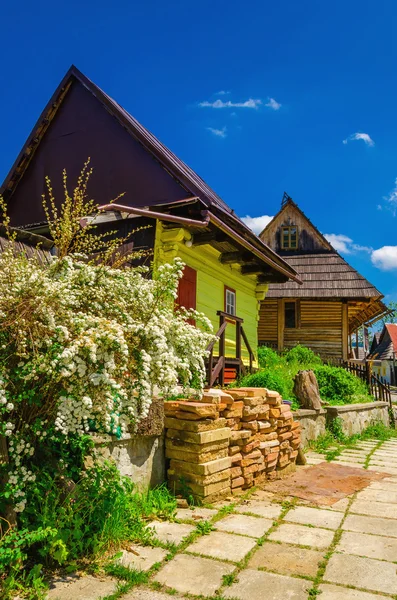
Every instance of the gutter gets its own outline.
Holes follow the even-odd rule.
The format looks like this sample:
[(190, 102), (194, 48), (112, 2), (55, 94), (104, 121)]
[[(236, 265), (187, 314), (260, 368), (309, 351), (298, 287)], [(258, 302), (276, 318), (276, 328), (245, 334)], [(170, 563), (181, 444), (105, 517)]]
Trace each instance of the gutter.
[[(259, 250), (230, 227), (212, 213), (205, 210), (201, 212), (204, 220), (197, 220), (144, 209), (135, 208), (114, 203), (100, 206), (98, 210), (103, 212), (112, 211), (117, 211), (172, 222), (194, 227), (207, 227), (211, 222), (222, 231), (226, 233), (240, 245), (248, 250), (258, 258), (288, 278), (299, 284), (303, 283), (299, 278), (295, 270), (290, 267), (289, 269), (282, 266)], [(271, 252), (278, 258), (277, 254), (272, 251)], [(82, 226), (84, 226), (84, 220), (82, 220)], [(269, 250), (266, 245), (266, 250)]]

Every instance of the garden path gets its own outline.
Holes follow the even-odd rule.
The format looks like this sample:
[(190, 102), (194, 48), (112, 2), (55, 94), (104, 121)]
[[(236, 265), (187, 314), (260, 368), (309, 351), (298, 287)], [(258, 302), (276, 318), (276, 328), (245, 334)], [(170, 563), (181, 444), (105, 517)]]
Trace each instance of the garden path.
[[(371, 482), (364, 490), (338, 501), (331, 507), (316, 507), (292, 497), (284, 501), (263, 490), (253, 492), (249, 498), (221, 504), (213, 508), (179, 509), (174, 522), (153, 523), (159, 542), (159, 546), (142, 548), (134, 546), (121, 559), (125, 567), (133, 567), (148, 571), (148, 580), (143, 584), (123, 594), (116, 580), (85, 578), (78, 579), (67, 585), (59, 583), (49, 594), (50, 600), (97, 600), (102, 597), (130, 600), (169, 600), (170, 594), (175, 598), (190, 598), (194, 596), (211, 599), (262, 600), (309, 600), (321, 592), (321, 600), (378, 600), (397, 597), (397, 440), (382, 442), (368, 440), (360, 442), (353, 448), (344, 450), (335, 460), (340, 464), (361, 469), (365, 468), (385, 475), (384, 479)], [(310, 452), (308, 458), (309, 465), (324, 461), (323, 455)]]

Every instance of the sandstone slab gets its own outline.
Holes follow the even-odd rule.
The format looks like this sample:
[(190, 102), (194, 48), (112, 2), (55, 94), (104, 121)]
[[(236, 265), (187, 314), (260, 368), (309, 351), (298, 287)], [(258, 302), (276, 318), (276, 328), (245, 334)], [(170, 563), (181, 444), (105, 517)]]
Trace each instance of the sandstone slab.
[(205, 476), (213, 474), (224, 470), (230, 468), (231, 464), (231, 458), (229, 457), (219, 459), (200, 464), (190, 463), (185, 461), (181, 461), (171, 460), (170, 464), (170, 468), (178, 472), (189, 473)]
[(235, 511), (239, 513), (251, 513), (263, 517), (270, 519), (277, 519), (280, 515), (282, 509), (281, 505), (275, 504), (258, 500), (249, 500), (243, 502), (240, 506), (235, 507)]
[(397, 578), (396, 565), (387, 562), (343, 554), (334, 554), (331, 558), (327, 566), (324, 576), (324, 580), (328, 582), (359, 587), (369, 591), (382, 592), (389, 594), (397, 594)]
[(379, 502), (367, 500), (361, 500), (359, 495), (358, 498), (352, 504), (350, 508), (350, 512), (353, 513), (371, 516), (374, 515), (381, 515), (386, 518), (393, 519), (397, 519), (397, 504), (393, 504), (384, 502)]
[(318, 587), (321, 593), (320, 598), (323, 600), (381, 600), (386, 597), (366, 592), (334, 585), (328, 584), (323, 584)]
[(344, 530), (366, 533), (383, 536), (397, 538), (397, 521), (380, 517), (373, 517), (348, 514), (342, 526)]
[(221, 587), (224, 575), (230, 574), (236, 568), (232, 565), (210, 559), (184, 554), (177, 555), (158, 572), (154, 580), (181, 593), (186, 594), (209, 596), (213, 596), (217, 590)]
[[(175, 438), (189, 443), (198, 444), (203, 444), (216, 442), (222, 440), (226, 440), (230, 438), (231, 434), (230, 428), (222, 427), (211, 430), (184, 430), (180, 428), (171, 427), (167, 430), (166, 437), (171, 438)], [(182, 422), (176, 419), (175, 419), (176, 424)]]
[(176, 523), (165, 521), (161, 522), (155, 522), (149, 523), (148, 527), (154, 529), (154, 534), (157, 539), (164, 543), (172, 543), (178, 545), (182, 542), (183, 539), (189, 535), (194, 531), (195, 527), (189, 524)]
[(214, 531), (207, 535), (203, 536), (199, 538), (192, 544), (186, 548), (186, 552), (190, 552), (203, 555), (210, 557), (234, 562), (238, 562), (244, 558), (256, 545), (256, 541), (252, 538), (240, 536), (220, 531)]
[(195, 521), (208, 520), (212, 518), (218, 511), (214, 509), (211, 509), (203, 507), (196, 507), (192, 508), (186, 508), (178, 509), (175, 515), (175, 518), (181, 520), (190, 520)]
[(243, 600), (278, 600), (286, 598), (289, 600), (307, 600), (308, 591), (310, 587), (310, 583), (299, 579), (271, 573), (247, 569), (239, 573), (237, 582), (223, 592), (224, 598), (229, 598)]
[(311, 548), (326, 549), (332, 543), (334, 532), (330, 530), (318, 528), (312, 528), (301, 525), (284, 523), (278, 527), (277, 530), (270, 534), (269, 540), (282, 542), (305, 546), (310, 546)]
[(222, 418), (216, 419), (215, 420), (207, 419), (197, 422), (187, 421), (179, 419), (166, 417), (164, 420), (164, 425), (166, 429), (174, 429), (183, 431), (198, 432), (204, 432), (212, 430), (215, 430), (226, 427), (225, 426), (226, 419)]
[(339, 552), (392, 562), (397, 560), (397, 539), (393, 538), (389, 538), (382, 536), (378, 536), (361, 533), (344, 531), (340, 541), (336, 549)]
[(216, 523), (216, 528), (219, 530), (248, 536), (256, 538), (262, 537), (267, 530), (272, 526), (272, 520), (263, 518), (239, 514), (231, 514)]
[(126, 568), (143, 571), (147, 571), (155, 564), (162, 561), (167, 554), (167, 551), (161, 548), (157, 547), (131, 545), (129, 550), (123, 550), (122, 555), (116, 562)]
[(117, 580), (109, 578), (102, 578), (94, 577), (90, 575), (86, 575), (82, 577), (71, 575), (61, 579), (53, 580), (50, 585), (50, 589), (47, 595), (48, 600), (98, 600), (103, 597), (111, 594), (115, 592), (117, 588)]
[(286, 521), (318, 527), (336, 530), (340, 525), (343, 515), (339, 513), (320, 509), (303, 506), (299, 506), (289, 511), (284, 518)]
[(248, 568), (263, 568), (286, 575), (299, 575), (313, 578), (316, 576), (319, 562), (323, 559), (323, 553), (318, 551), (293, 546), (286, 544), (275, 544), (271, 542), (265, 542), (253, 555), (248, 564)]

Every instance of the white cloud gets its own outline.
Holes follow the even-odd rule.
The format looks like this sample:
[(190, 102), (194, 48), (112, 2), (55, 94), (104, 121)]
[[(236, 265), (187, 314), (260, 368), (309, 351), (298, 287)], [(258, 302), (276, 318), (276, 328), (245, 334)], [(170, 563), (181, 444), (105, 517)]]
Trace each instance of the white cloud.
[(230, 94), (230, 91), (221, 90), (214, 95), (226, 95)]
[(371, 255), (371, 260), (374, 266), (384, 271), (397, 270), (397, 246), (385, 246), (373, 251)]
[(335, 250), (341, 253), (346, 254), (353, 254), (357, 252), (372, 252), (372, 248), (354, 243), (352, 239), (346, 235), (340, 234), (334, 234), (324, 234), (324, 237), (328, 240)]
[(279, 103), (273, 98), (268, 98), (268, 102), (264, 105), (276, 111), (280, 109), (282, 105)]
[(246, 108), (257, 109), (263, 102), (259, 99), (253, 99), (251, 98), (243, 102), (239, 102), (223, 101), (219, 99), (212, 102), (206, 101), (200, 102), (199, 105), (201, 107), (207, 107), (219, 109), (226, 108)]
[[(397, 178), (396, 178), (394, 187), (387, 196), (384, 197), (384, 200), (388, 203), (387, 206), (393, 213), (394, 216), (396, 216), (397, 210)], [(379, 209), (379, 204), (378, 207)]]
[(228, 128), (224, 127), (221, 129), (214, 128), (210, 127), (205, 128), (212, 133), (214, 135), (218, 137), (224, 138), (227, 137), (227, 129)]
[(369, 134), (365, 133), (360, 133), (358, 132), (351, 135), (347, 138), (343, 140), (343, 144), (347, 144), (349, 141), (362, 140), (368, 146), (374, 146), (375, 142), (372, 139)]
[(248, 215), (244, 216), (246, 217), (242, 217), (242, 221), (256, 234), (260, 234), (267, 225), (273, 218), (273, 216), (264, 215), (256, 217), (252, 217)]

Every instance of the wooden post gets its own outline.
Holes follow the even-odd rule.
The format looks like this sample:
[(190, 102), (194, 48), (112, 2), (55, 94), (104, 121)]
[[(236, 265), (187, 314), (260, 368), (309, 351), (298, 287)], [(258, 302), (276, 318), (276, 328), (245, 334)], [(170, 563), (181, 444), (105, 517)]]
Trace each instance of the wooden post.
[(241, 339), (241, 321), (236, 321), (236, 358), (241, 360), (237, 368), (238, 372), (238, 375), (240, 378), (241, 372), (242, 348)]
[(348, 305), (345, 301), (342, 305), (342, 357), (344, 361), (348, 361), (348, 334), (349, 336), (348, 327)]
[[(221, 334), (219, 341), (219, 359), (220, 361), (223, 357), (223, 361), (225, 358), (225, 329)], [(224, 386), (224, 381), (225, 369), (224, 364), (219, 375), (219, 382), (222, 387)], [(224, 315), (220, 314), (220, 321), (219, 325), (220, 327), (224, 324), (225, 319)]]
[(284, 332), (285, 322), (284, 303), (284, 299), (278, 299), (278, 306), (277, 329), (278, 333), (277, 340), (278, 345), (277, 348), (280, 353), (284, 348)]

